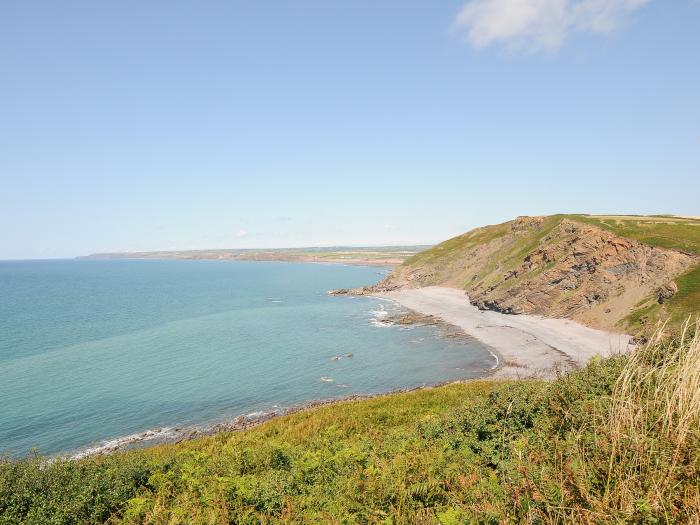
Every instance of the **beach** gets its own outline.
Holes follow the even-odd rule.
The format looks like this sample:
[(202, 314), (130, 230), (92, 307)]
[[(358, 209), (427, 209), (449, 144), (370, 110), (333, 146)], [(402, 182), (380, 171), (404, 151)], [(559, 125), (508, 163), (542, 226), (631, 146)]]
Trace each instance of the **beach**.
[(510, 315), (497, 312), (480, 310), (471, 304), (462, 290), (445, 287), (434, 286), (414, 289), (404, 289), (376, 295), (394, 301), (404, 307), (421, 314), (433, 316), (462, 330), (490, 347), (500, 362), (493, 376), (503, 378), (552, 378), (560, 371), (566, 371), (583, 366), (597, 354), (604, 357), (628, 351), (631, 347), (631, 336), (609, 332), (588, 327), (568, 319), (547, 318), (533, 315)]

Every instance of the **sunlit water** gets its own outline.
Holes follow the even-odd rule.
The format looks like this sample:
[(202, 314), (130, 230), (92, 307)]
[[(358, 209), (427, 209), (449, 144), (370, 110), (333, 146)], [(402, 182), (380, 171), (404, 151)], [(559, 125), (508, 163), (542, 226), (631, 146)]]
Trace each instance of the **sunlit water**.
[(387, 270), (355, 266), (253, 262), (85, 260), (69, 261), (0, 262), (0, 454), (22, 456), (34, 448), (45, 454), (72, 451), (107, 440), (154, 428), (203, 424), (230, 419), (238, 415), (297, 405), (311, 400), (374, 393), (478, 376), (493, 366), (493, 356), (478, 342), (443, 340), (435, 328), (386, 326), (377, 321), (397, 307), (391, 303), (371, 298), (334, 297), (326, 294), (329, 289), (357, 286), (377, 281)]

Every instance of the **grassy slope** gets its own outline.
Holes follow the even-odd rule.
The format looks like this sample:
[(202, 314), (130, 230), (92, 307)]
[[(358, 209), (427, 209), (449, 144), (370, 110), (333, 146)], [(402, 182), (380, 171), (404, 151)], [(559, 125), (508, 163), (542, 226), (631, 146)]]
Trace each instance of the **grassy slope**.
[[(426, 285), (449, 282), (460, 287), (474, 286), (480, 284), (487, 286), (495, 284), (501, 280), (504, 273), (517, 267), (522, 263), (522, 259), (557, 225), (563, 216), (555, 215), (546, 218), (540, 229), (530, 231), (514, 239), (510, 234), (512, 221), (500, 224), (479, 228), (439, 244), (406, 260), (402, 266), (409, 269), (426, 267), (431, 269), (431, 276), (421, 284)], [(481, 257), (476, 265), (463, 265), (464, 255), (477, 248), (482, 248), (490, 243), (496, 244), (486, 257)], [(515, 279), (508, 284), (514, 286), (519, 280)]]
[[(632, 359), (618, 356), (552, 382), (503, 382), (481, 381), (328, 406), (274, 420), (252, 430), (105, 457), (44, 465), (37, 459), (0, 464), (0, 524), (150, 523), (155, 524), (295, 523), (632, 523), (686, 523), (700, 518), (700, 397), (689, 369), (700, 373), (700, 348), (690, 345), (655, 346)], [(668, 402), (683, 399), (677, 407)]]
[(510, 230), (509, 223), (503, 223), (501, 224), (481, 227), (443, 242), (433, 247), (418, 253), (405, 261), (404, 265), (416, 267), (428, 263), (433, 263), (443, 259), (452, 259), (473, 248), (507, 234)]

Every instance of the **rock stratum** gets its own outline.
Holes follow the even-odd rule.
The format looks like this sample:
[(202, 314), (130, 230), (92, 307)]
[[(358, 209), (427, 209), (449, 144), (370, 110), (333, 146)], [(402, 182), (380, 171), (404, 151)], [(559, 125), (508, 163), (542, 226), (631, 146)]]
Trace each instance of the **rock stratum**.
[[(635, 321), (643, 323), (652, 319), (634, 313), (642, 310), (650, 314), (666, 302), (672, 303), (680, 288), (676, 280), (700, 269), (700, 257), (695, 253), (697, 237), (700, 233), (700, 220), (669, 217), (648, 218), (628, 217), (595, 218), (590, 216), (559, 216), (521, 217), (506, 223), (478, 228), (411, 257), (376, 285), (349, 292), (360, 294), (374, 294), (401, 289), (439, 285), (462, 289), (478, 308), (510, 314), (532, 314), (573, 319), (594, 327), (608, 329), (626, 329)], [(631, 236), (645, 238), (651, 233), (672, 231), (689, 239), (643, 242)], [(661, 247), (657, 244), (672, 244), (680, 248)], [(614, 229), (627, 232), (629, 236), (615, 233)], [(694, 290), (683, 289), (684, 296)], [(687, 278), (682, 284), (687, 289)]]

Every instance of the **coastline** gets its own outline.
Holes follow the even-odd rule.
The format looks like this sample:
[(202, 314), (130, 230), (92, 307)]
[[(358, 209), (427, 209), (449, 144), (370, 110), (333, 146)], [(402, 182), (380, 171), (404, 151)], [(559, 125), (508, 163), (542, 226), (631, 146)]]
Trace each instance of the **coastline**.
[(273, 419), (323, 406), (353, 401), (365, 400), (454, 384), (483, 380), (551, 379), (559, 373), (583, 366), (595, 355), (607, 356), (628, 350), (632, 337), (593, 329), (567, 319), (551, 319), (537, 316), (511, 315), (477, 309), (460, 290), (442, 287), (427, 287), (372, 294), (374, 298), (389, 301), (400, 306), (403, 313), (381, 319), (381, 323), (388, 325), (413, 325), (434, 326), (440, 330), (440, 338), (473, 338), (485, 345), (496, 361), (496, 365), (478, 377), (440, 382), (370, 394), (354, 394), (346, 396), (312, 400), (297, 405), (241, 415), (229, 420), (212, 422), (208, 424), (158, 428), (111, 439), (55, 456), (75, 460), (136, 448), (178, 443), (226, 432), (235, 432), (250, 429)]
[(424, 245), (406, 246), (348, 247), (313, 247), (266, 249), (229, 249), (129, 252), (100, 253), (78, 256), (75, 260), (201, 260), (224, 261), (274, 262), (317, 263), (344, 264), (350, 265), (396, 267), (402, 264), (408, 258), (429, 247)]
[(597, 355), (605, 357), (625, 352), (633, 347), (631, 336), (609, 332), (588, 327), (569, 319), (549, 318), (531, 315), (515, 315), (481, 310), (470, 304), (468, 297), (459, 289), (435, 286), (422, 288), (409, 289), (373, 294), (374, 297), (388, 299), (421, 315), (434, 317), (454, 326), (488, 346), (499, 362), (491, 377), (509, 379), (533, 378), (550, 379), (559, 373), (585, 366), (590, 359)]
[(361, 401), (425, 390), (429, 390), (446, 386), (486, 380), (492, 378), (492, 371), (482, 376), (464, 379), (446, 381), (368, 394), (353, 394), (336, 398), (317, 399), (296, 405), (264, 412), (257, 412), (237, 416), (231, 420), (199, 425), (166, 427), (148, 430), (108, 440), (51, 456), (52, 460), (59, 459), (78, 460), (141, 448), (147, 448), (169, 444), (176, 444), (222, 433), (239, 432), (254, 428), (269, 421), (293, 414), (313, 410), (317, 408), (356, 401)]
[[(361, 401), (450, 385), (467, 383), (491, 378), (496, 370), (496, 366), (478, 371), (476, 376), (433, 382), (428, 382), (371, 393), (354, 393), (336, 397), (316, 398), (287, 406), (274, 405), (270, 408), (200, 423), (182, 424), (172, 424), (161, 427), (154, 427), (133, 433), (105, 439), (51, 455), (50, 458), (60, 459), (77, 460), (141, 448), (146, 448), (189, 441), (221, 433), (244, 431), (258, 426), (268, 421), (289, 415), (325, 406), (354, 401)], [(442, 339), (460, 340), (467, 344), (476, 340), (460, 328), (436, 318), (417, 315), (394, 301), (383, 297), (372, 297), (381, 301), (397, 305), (399, 313), (386, 316), (375, 316), (371, 323), (396, 329), (423, 326), (435, 328), (435, 337)], [(486, 348), (498, 364), (499, 358), (490, 349)]]
[(396, 259), (377, 259), (379, 260), (356, 258), (351, 259), (333, 258), (300, 258), (286, 257), (282, 258), (248, 257), (198, 258), (178, 257), (108, 257), (86, 256), (81, 256), (64, 260), (89, 261), (122, 261), (126, 260), (133, 261), (195, 261), (228, 262), (245, 262), (278, 263), (319, 264), (371, 267), (393, 269), (401, 265), (403, 261)]

